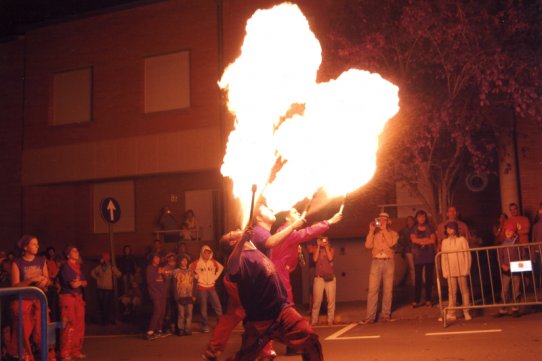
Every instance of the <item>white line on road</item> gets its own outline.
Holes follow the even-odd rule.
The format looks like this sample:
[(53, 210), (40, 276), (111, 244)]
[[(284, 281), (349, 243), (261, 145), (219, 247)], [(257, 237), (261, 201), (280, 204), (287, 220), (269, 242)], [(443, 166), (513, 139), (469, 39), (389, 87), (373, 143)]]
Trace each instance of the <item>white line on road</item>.
[(493, 333), (502, 332), (502, 329), (490, 329), (488, 330), (477, 330), (465, 331), (445, 332), (441, 332), (427, 333), (424, 335), (429, 336), (435, 336), (452, 335), (467, 334), (488, 333)]
[(357, 323), (353, 323), (348, 325), (342, 329), (325, 338), (326, 341), (331, 340), (343, 340), (364, 339), (374, 339), (382, 337), (380, 335), (362, 336), (357, 336), (339, 337), (343, 334), (347, 332), (356, 326), (357, 326)]

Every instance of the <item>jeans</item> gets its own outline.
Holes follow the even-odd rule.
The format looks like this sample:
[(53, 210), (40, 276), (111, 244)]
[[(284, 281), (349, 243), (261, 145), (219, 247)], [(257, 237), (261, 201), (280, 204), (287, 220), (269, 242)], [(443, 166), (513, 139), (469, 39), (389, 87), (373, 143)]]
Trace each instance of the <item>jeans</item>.
[[(449, 299), (448, 306), (451, 307), (456, 307), (456, 301), (458, 285), (461, 293), (462, 299), (462, 306), (466, 306), (470, 305), (470, 292), (467, 281), (467, 276), (458, 276), (456, 277), (450, 276), (447, 281), (448, 281), (448, 295)], [(449, 313), (455, 316), (456, 310), (450, 310)]]
[(179, 331), (183, 330), (187, 332), (191, 332), (192, 316), (193, 304), (178, 304), (178, 315), (177, 324)]
[(369, 280), (369, 284), (366, 319), (369, 320), (375, 320), (378, 307), (378, 297), (381, 283), (383, 284), (382, 297), (382, 306), (381, 315), (385, 318), (389, 318), (391, 314), (394, 269), (395, 267), (393, 259), (373, 259), (371, 264)]
[(208, 320), (208, 308), (207, 304), (208, 300), (209, 300), (214, 310), (218, 319), (222, 314), (222, 309), (221, 305), (216, 289), (213, 287), (205, 290), (198, 289), (197, 294), (198, 294), (198, 298), (200, 305), (200, 309), (202, 324), (203, 329), (208, 328), (209, 323)]
[(432, 288), (435, 263), (429, 263), (427, 264), (415, 264), (415, 302), (419, 303), (421, 299), (422, 288), (423, 284), (422, 272), (425, 270), (425, 299), (427, 302), (431, 302), (432, 296)]
[(319, 313), (324, 291), (325, 290), (327, 302), (327, 320), (328, 324), (332, 324), (334, 320), (335, 307), (336, 291), (336, 280), (335, 276), (332, 281), (325, 282), (323, 277), (315, 277), (313, 283), (313, 302), (311, 322), (312, 326), (318, 322)]
[[(502, 291), (501, 289), (502, 297), (502, 301), (504, 304), (511, 303), (516, 303), (520, 301), (521, 296), (520, 291), (521, 277), (517, 274), (503, 273), (502, 274)], [(512, 311), (516, 311), (519, 310), (518, 305), (512, 305)], [(504, 312), (507, 308), (502, 307), (500, 312)]]

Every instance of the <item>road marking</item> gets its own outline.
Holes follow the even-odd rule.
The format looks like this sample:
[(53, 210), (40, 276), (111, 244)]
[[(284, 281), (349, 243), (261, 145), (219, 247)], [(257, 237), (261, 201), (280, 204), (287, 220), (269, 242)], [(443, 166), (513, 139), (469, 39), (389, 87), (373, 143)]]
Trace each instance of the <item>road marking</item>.
[(353, 328), (357, 326), (357, 323), (353, 323), (346, 326), (342, 329), (325, 338), (326, 341), (331, 340), (343, 340), (364, 339), (376, 339), (381, 337), (380, 335), (360, 336), (355, 336), (339, 337), (343, 334), (347, 332)]
[(424, 335), (429, 336), (433, 336), (454, 335), (467, 334), (488, 333), (493, 333), (502, 332), (502, 329), (490, 329), (488, 330), (477, 330), (465, 331), (445, 332), (441, 332), (427, 333)]

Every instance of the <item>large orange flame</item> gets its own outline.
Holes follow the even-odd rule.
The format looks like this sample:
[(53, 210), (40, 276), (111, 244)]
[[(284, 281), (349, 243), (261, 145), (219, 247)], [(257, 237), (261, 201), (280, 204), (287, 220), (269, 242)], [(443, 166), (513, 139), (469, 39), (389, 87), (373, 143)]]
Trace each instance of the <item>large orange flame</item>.
[[(321, 62), (321, 46), (311, 31), (307, 20), (296, 5), (285, 3), (266, 10), (259, 10), (249, 19), (240, 57), (226, 69), (219, 83), (220, 87), (227, 90), (229, 110), (236, 116), (235, 128), (229, 135), (227, 150), (221, 170), (223, 175), (232, 178), (234, 195), (241, 201), (246, 223), (252, 184), (256, 184), (265, 197), (270, 208), (276, 211), (285, 210), (322, 188), (332, 198), (352, 191), (368, 182), (374, 174), (379, 135), (388, 119), (398, 112), (398, 88), (378, 75), (355, 69), (347, 71), (334, 80), (324, 83), (316, 83), (317, 72)], [(266, 183), (279, 155), (286, 161), (270, 185)]]

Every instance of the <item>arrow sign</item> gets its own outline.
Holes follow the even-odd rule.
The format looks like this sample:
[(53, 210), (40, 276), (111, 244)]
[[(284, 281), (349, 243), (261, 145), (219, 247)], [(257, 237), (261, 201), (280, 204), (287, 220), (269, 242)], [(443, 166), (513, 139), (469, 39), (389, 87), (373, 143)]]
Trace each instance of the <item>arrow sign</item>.
[(109, 197), (103, 200), (101, 204), (101, 212), (102, 216), (107, 223), (117, 223), (120, 218), (121, 212), (121, 208), (119, 203), (115, 198)]

